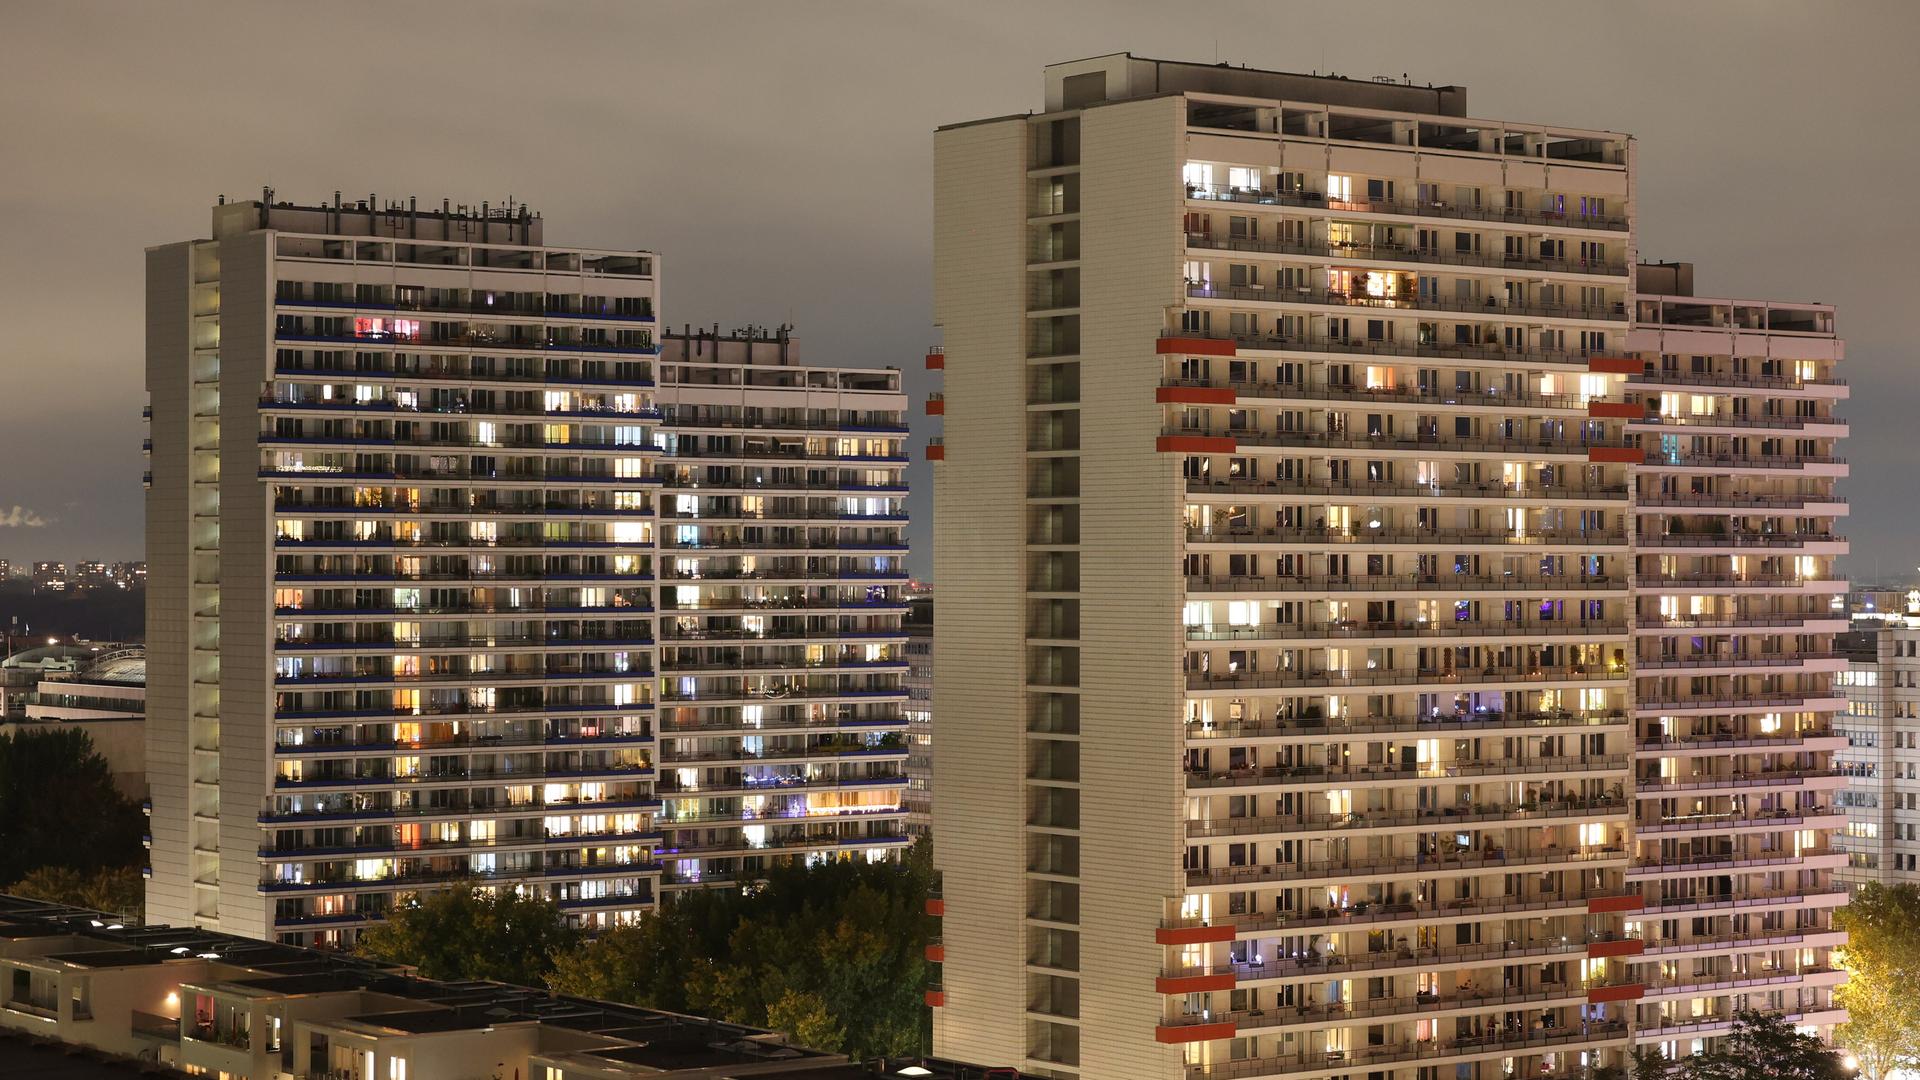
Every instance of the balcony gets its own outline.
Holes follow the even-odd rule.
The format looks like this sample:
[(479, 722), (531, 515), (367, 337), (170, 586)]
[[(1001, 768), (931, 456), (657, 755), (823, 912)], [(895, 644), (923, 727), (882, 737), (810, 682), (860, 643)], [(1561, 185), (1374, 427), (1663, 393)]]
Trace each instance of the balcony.
[(1186, 239), (1187, 248), (1251, 253), (1295, 255), (1316, 259), (1345, 259), (1378, 262), (1398, 262), (1494, 269), (1506, 272), (1564, 273), (1625, 278), (1628, 272), (1624, 260), (1593, 260), (1578, 258), (1550, 258), (1494, 252), (1462, 252), (1384, 244), (1354, 243), (1317, 243), (1305, 241), (1267, 240), (1188, 233)]
[(1500, 344), (1442, 343), (1433, 339), (1400, 341), (1316, 335), (1243, 334), (1181, 330), (1165, 332), (1164, 337), (1182, 339), (1199, 338), (1234, 342), (1236, 346), (1259, 351), (1347, 354), (1429, 359), (1482, 360), (1520, 367), (1559, 365), (1586, 371), (1591, 357), (1609, 355), (1605, 350), (1557, 350), (1510, 348)]
[(1539, 1054), (1550, 1052), (1556, 1047), (1624, 1042), (1629, 1034), (1623, 1021), (1583, 1023), (1578, 1030), (1494, 1033), (1476, 1037), (1366, 1047), (1358, 1050), (1311, 1052), (1186, 1067), (1186, 1080), (1222, 1080), (1307, 1073), (1329, 1075), (1396, 1063), (1500, 1057), (1526, 1053)]
[(1284, 480), (1187, 480), (1188, 494), (1221, 499), (1249, 496), (1315, 497), (1355, 501), (1390, 499), (1430, 500), (1437, 498), (1467, 498), (1550, 503), (1574, 501), (1597, 502), (1624, 502), (1629, 491), (1625, 484), (1519, 484), (1497, 481), (1467, 483), (1435, 482), (1402, 484), (1389, 481), (1346, 480), (1342, 481), (1294, 479)]
[(1187, 592), (1251, 593), (1266, 592), (1408, 592), (1447, 595), (1470, 592), (1526, 592), (1549, 596), (1572, 592), (1627, 592), (1627, 578), (1610, 576), (1532, 576), (1513, 574), (1420, 574), (1324, 575), (1252, 575), (1186, 578)]
[(1806, 577), (1777, 574), (1750, 573), (1741, 575), (1714, 574), (1634, 575), (1634, 586), (1660, 593), (1677, 593), (1731, 591), (1743, 590), (1845, 592), (1846, 579)]
[(1505, 728), (1520, 729), (1625, 725), (1626, 714), (1619, 710), (1583, 712), (1566, 711), (1510, 713), (1492, 709), (1468, 713), (1414, 714), (1397, 716), (1275, 717), (1273, 721), (1255, 720), (1204, 725), (1189, 722), (1186, 734), (1188, 742), (1269, 740), (1284, 738), (1337, 739), (1374, 734), (1431, 733), (1458, 731), (1483, 731)]
[[(1375, 902), (1361, 901), (1342, 907), (1310, 905), (1300, 914), (1273, 913), (1217, 916), (1209, 920), (1183, 919), (1162, 921), (1165, 928), (1182, 929), (1205, 926), (1230, 927), (1238, 938), (1317, 931), (1337, 934), (1392, 925), (1439, 922), (1447, 925), (1491, 915), (1523, 915), (1530, 918), (1549, 918), (1561, 913), (1585, 916), (1589, 901), (1577, 891), (1562, 897), (1541, 897), (1536, 899), (1488, 898), (1455, 899), (1439, 903), (1413, 904), (1410, 892), (1402, 892), (1400, 901)], [(1235, 965), (1236, 972), (1260, 970), (1251, 965)]]
[(1696, 452), (1669, 452), (1649, 451), (1645, 463), (1648, 467), (1727, 470), (1805, 471), (1812, 465), (1846, 466), (1846, 458), (1815, 454), (1773, 455), (1742, 455), (1726, 453)]
[(1616, 667), (1597, 663), (1551, 667), (1499, 665), (1490, 664), (1474, 669), (1432, 668), (1387, 669), (1383, 668), (1288, 670), (1218, 674), (1207, 672), (1189, 672), (1186, 687), (1190, 693), (1239, 692), (1250, 690), (1357, 686), (1442, 685), (1477, 686), (1515, 683), (1602, 682), (1623, 681), (1628, 677), (1624, 666)]
[(1163, 1026), (1177, 1027), (1222, 1023), (1234, 1023), (1241, 1031), (1264, 1030), (1306, 1025), (1347, 1024), (1360, 1019), (1408, 1016), (1433, 1017), (1441, 1014), (1527, 1005), (1584, 1005), (1587, 1001), (1587, 989), (1576, 984), (1557, 988), (1527, 992), (1511, 991), (1498, 993), (1441, 995), (1430, 993), (1398, 998), (1388, 997), (1339, 1002), (1314, 1002), (1295, 1005), (1278, 1005), (1266, 1010), (1242, 1010), (1179, 1015), (1162, 1021)]
[(1799, 652), (1753, 655), (1715, 655), (1711, 654), (1635, 659), (1634, 664), (1637, 673), (1678, 672), (1730, 669), (1764, 669), (1805, 668), (1824, 663), (1828, 665), (1820, 670), (1840, 670), (1844, 668), (1845, 654), (1824, 650), (1811, 650)]
[[(1468, 759), (1418, 763), (1411, 765), (1386, 763), (1355, 766), (1243, 766), (1219, 774), (1189, 769), (1185, 777), (1188, 791), (1223, 788), (1307, 786), (1360, 786), (1398, 781), (1423, 782), (1453, 780), (1493, 775), (1538, 776), (1546, 774), (1590, 774), (1626, 773), (1631, 767), (1631, 757), (1617, 754), (1513, 759), (1503, 758), (1482, 761)], [(1363, 824), (1369, 813), (1356, 815)]]
[(1491, 296), (1480, 302), (1419, 295), (1409, 293), (1398, 296), (1375, 296), (1364, 292), (1226, 285), (1188, 281), (1185, 294), (1192, 299), (1211, 299), (1262, 303), (1419, 312), (1435, 311), (1475, 315), (1483, 318), (1540, 317), (1570, 320), (1624, 322), (1628, 316), (1623, 302), (1592, 306), (1515, 303)]
[(1737, 910), (1763, 908), (1795, 908), (1819, 906), (1837, 906), (1846, 902), (1849, 890), (1843, 884), (1825, 888), (1803, 888), (1756, 890), (1648, 900), (1645, 908), (1665, 916), (1725, 909)]
[(1347, 620), (1335, 622), (1287, 626), (1281, 625), (1208, 629), (1189, 626), (1185, 634), (1189, 643), (1298, 640), (1368, 640), (1395, 639), (1541, 637), (1615, 638), (1627, 636), (1625, 621), (1537, 621), (1431, 622), (1411, 620), (1372, 622)]
[(1605, 863), (1626, 863), (1630, 858), (1625, 848), (1591, 848), (1580, 850), (1571, 848), (1523, 853), (1500, 850), (1463, 856), (1429, 855), (1391, 859), (1355, 859), (1188, 870), (1185, 876), (1187, 889), (1234, 887), (1282, 882), (1299, 885), (1357, 879), (1390, 879), (1436, 875), (1472, 874), (1485, 871), (1500, 872), (1512, 867), (1540, 867)]
[(1162, 379), (1161, 386), (1229, 389), (1244, 397), (1318, 401), (1349, 400), (1371, 404), (1416, 406), (1427, 405), (1533, 411), (1562, 410), (1587, 415), (1589, 399), (1579, 395), (1516, 393), (1497, 388), (1445, 390), (1431, 386), (1371, 387), (1356, 383), (1338, 383), (1312, 387), (1296, 382), (1267, 382), (1221, 378), (1203, 379)]
[(1357, 526), (1296, 527), (1259, 529), (1240, 527), (1187, 529), (1186, 542), (1190, 545), (1215, 544), (1245, 545), (1258, 544), (1321, 547), (1355, 545), (1485, 545), (1499, 547), (1530, 547), (1567, 546), (1586, 548), (1625, 546), (1627, 539), (1624, 530), (1533, 530), (1523, 533), (1512, 530), (1410, 527), (1388, 526), (1376, 528)]
[(1527, 803), (1505, 805), (1476, 803), (1463, 808), (1399, 810), (1365, 810), (1341, 815), (1311, 814), (1249, 818), (1227, 818), (1187, 821), (1186, 836), (1195, 839), (1303, 832), (1364, 832), (1377, 829), (1436, 828), (1445, 831), (1455, 826), (1492, 825), (1522, 821), (1544, 822), (1572, 816), (1625, 816), (1630, 802), (1623, 797), (1549, 800), (1544, 806)]
[(1327, 451), (1437, 453), (1454, 455), (1475, 453), (1496, 454), (1509, 458), (1534, 459), (1558, 456), (1587, 462), (1590, 450), (1598, 447), (1619, 448), (1619, 444), (1592, 442), (1579, 439), (1469, 438), (1442, 436), (1432, 430), (1410, 435), (1374, 434), (1352, 435), (1313, 431), (1262, 431), (1253, 427), (1227, 428), (1168, 426), (1160, 434), (1169, 437), (1223, 438), (1233, 440), (1242, 452), (1249, 447), (1280, 447)]
[(1646, 549), (1683, 548), (1688, 549), (1763, 549), (1796, 550), (1825, 545), (1840, 545), (1835, 554), (1844, 553), (1846, 538), (1829, 532), (1814, 530), (1799, 532), (1750, 532), (1738, 530), (1706, 530), (1695, 531), (1673, 531), (1662, 534), (1649, 530), (1641, 534), (1639, 547)]
[(1300, 191), (1267, 191), (1221, 185), (1187, 184), (1187, 199), (1199, 201), (1220, 201), (1258, 205), (1286, 206), (1340, 213), (1403, 215), (1453, 220), (1471, 220), (1516, 225), (1623, 232), (1629, 227), (1624, 216), (1566, 214), (1562, 211), (1471, 205), (1463, 206), (1441, 201), (1422, 202), (1380, 199), (1329, 199), (1322, 192)]
[(1737, 770), (1723, 775), (1697, 776), (1671, 779), (1641, 777), (1636, 783), (1636, 797), (1650, 799), (1667, 797), (1680, 792), (1697, 792), (1719, 789), (1732, 790), (1765, 787), (1808, 787), (1808, 781), (1828, 779), (1844, 779), (1845, 773), (1839, 768), (1783, 768), (1779, 769)]
[(1710, 372), (1684, 372), (1677, 370), (1652, 370), (1628, 375), (1626, 380), (1629, 390), (1637, 385), (1719, 387), (1743, 390), (1766, 391), (1818, 391), (1849, 386), (1847, 380), (1829, 377), (1795, 378), (1780, 376)]
[(1760, 509), (1798, 510), (1813, 507), (1832, 513), (1844, 512), (1848, 501), (1830, 494), (1794, 496), (1763, 493), (1715, 494), (1646, 492), (1639, 495), (1636, 502), (1642, 508), (1729, 508), (1737, 510)]

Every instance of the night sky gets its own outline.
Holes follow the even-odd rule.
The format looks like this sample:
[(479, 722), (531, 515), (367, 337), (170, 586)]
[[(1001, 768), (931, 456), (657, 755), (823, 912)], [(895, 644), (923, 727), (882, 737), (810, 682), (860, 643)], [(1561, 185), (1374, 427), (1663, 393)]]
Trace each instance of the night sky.
[[(1919, 384), (1901, 322), (1920, 306), (1920, 212), (1908, 188), (1920, 179), (1920, 4), (1901, 2), (1350, 2), (1075, 3), (1028, 0), (841, 2), (549, 2), (98, 3), (81, 0), (0, 0), (0, 221), (0, 304), (8, 330), (0, 350), (0, 559), (141, 557), (142, 249), (206, 234), (215, 196), (256, 199), (263, 184), (298, 203), (345, 197), (526, 203), (545, 215), (547, 242), (661, 252), (665, 318), (674, 325), (797, 322), (803, 360), (905, 367), (916, 400), (933, 387), (918, 361), (931, 342), (931, 133), (937, 125), (1035, 109), (1045, 62), (1112, 53), (1466, 85), (1470, 116), (1625, 131), (1639, 137), (1639, 234), (1643, 259), (1693, 259), (1702, 295), (1836, 302), (1848, 348), (1851, 535), (1856, 579), (1912, 577), (1920, 559)], [(923, 463), (911, 470), (915, 573), (930, 573), (930, 479)]]

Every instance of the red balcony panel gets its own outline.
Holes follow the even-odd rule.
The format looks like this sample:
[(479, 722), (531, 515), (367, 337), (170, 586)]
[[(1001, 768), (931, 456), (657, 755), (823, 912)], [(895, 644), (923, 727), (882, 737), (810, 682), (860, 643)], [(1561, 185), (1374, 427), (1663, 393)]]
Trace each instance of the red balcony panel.
[(1646, 407), (1638, 403), (1590, 401), (1588, 405), (1589, 417), (1640, 419), (1646, 415)]
[(1589, 914), (1621, 912), (1642, 910), (1645, 905), (1644, 895), (1635, 894), (1593, 897), (1588, 899), (1587, 909)]
[(924, 994), (925, 1004), (931, 1007), (940, 1007), (945, 1005), (945, 998), (944, 991), (936, 990), (927, 990)]
[(1157, 928), (1155, 932), (1156, 943), (1163, 945), (1183, 945), (1230, 941), (1234, 939), (1235, 931), (1231, 925), (1219, 925), (1170, 928), (1166, 927)]
[(1599, 1003), (1638, 1000), (1644, 996), (1645, 986), (1641, 984), (1628, 984), (1624, 985), (1594, 988), (1588, 992), (1588, 1003)]
[(944, 944), (928, 944), (925, 948), (925, 960), (930, 963), (944, 963)]
[(1237, 440), (1230, 437), (1189, 436), (1158, 436), (1155, 448), (1160, 452), (1189, 453), (1237, 453)]
[(939, 898), (928, 898), (925, 902), (925, 913), (930, 916), (943, 917), (945, 912), (944, 905), (944, 900)]
[(944, 445), (931, 445), (926, 448), (926, 456), (928, 461), (942, 461), (946, 458)]
[(1161, 403), (1177, 403), (1231, 405), (1237, 403), (1237, 394), (1232, 388), (1223, 388), (1183, 386), (1161, 386), (1156, 390), (1156, 400)]
[(1631, 375), (1644, 373), (1646, 369), (1646, 362), (1638, 358), (1626, 357), (1589, 357), (1589, 372), (1601, 373), (1627, 374)]
[(1156, 978), (1156, 992), (1164, 994), (1180, 994), (1233, 989), (1236, 984), (1236, 977), (1232, 971), (1219, 973), (1187, 976), (1169, 977), (1164, 976)]
[(930, 352), (926, 354), (925, 363), (926, 370), (944, 370), (944, 352)]
[(1232, 1038), (1237, 1034), (1237, 1025), (1231, 1022), (1185, 1025), (1161, 1025), (1156, 1028), (1156, 1041), (1165, 1044), (1180, 1044)]
[(925, 405), (925, 409), (926, 415), (932, 416), (937, 415), (944, 415), (944, 399), (929, 399)]
[(1156, 352), (1161, 355), (1176, 354), (1185, 354), (1232, 357), (1238, 353), (1233, 340), (1189, 337), (1168, 337), (1157, 339)]
[(1638, 955), (1644, 951), (1645, 943), (1642, 939), (1633, 938), (1614, 941), (1593, 942), (1588, 945), (1587, 954), (1589, 958), (1599, 958), (1632, 955)]
[(1607, 462), (1630, 463), (1643, 463), (1645, 459), (1645, 451), (1638, 447), (1625, 447), (1598, 446), (1589, 448), (1589, 461), (1593, 463)]

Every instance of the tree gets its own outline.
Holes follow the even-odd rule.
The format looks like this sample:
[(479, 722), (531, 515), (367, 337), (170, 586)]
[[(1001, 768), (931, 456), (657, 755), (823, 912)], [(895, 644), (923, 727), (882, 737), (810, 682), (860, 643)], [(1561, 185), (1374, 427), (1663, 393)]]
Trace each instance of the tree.
[(1685, 1059), (1677, 1068), (1682, 1080), (1849, 1080), (1839, 1055), (1817, 1037), (1800, 1033), (1780, 1014), (1744, 1010), (1735, 1014), (1731, 1031), (1714, 1051)]
[(813, 1049), (830, 1052), (840, 1052), (846, 1044), (846, 1030), (834, 1020), (824, 1001), (818, 994), (789, 990), (769, 1006), (765, 1023), (767, 1027), (790, 1034), (796, 1042)]
[(1891, 887), (1868, 882), (1836, 914), (1835, 925), (1849, 934), (1848, 943), (1836, 954), (1849, 979), (1836, 992), (1836, 1002), (1848, 1010), (1850, 1019), (1836, 1030), (1836, 1038), (1855, 1055), (1865, 1080), (1882, 1080), (1896, 1069), (1920, 1069), (1920, 995), (1913, 989), (1920, 986), (1920, 890), (1908, 883)]
[(0, 732), (0, 883), (11, 883), (42, 867), (62, 867), (89, 872), (116, 867), (140, 866), (144, 860), (142, 841), (146, 823), (139, 808), (114, 787), (110, 770), (83, 729), (61, 725), (33, 725)]
[(463, 882), (433, 893), (405, 895), (385, 921), (365, 929), (358, 938), (355, 951), (362, 956), (415, 966), (425, 977), (437, 979), (484, 979), (524, 985), (539, 985), (553, 968), (554, 957), (577, 946), (580, 936), (550, 902), (505, 890), (489, 891), (472, 882)]
[(1671, 1080), (1678, 1064), (1665, 1056), (1657, 1046), (1643, 1046), (1632, 1049), (1629, 1054), (1631, 1080)]
[(811, 866), (788, 864), (768, 870), (765, 882), (751, 891), (713, 890), (687, 893), (630, 927), (612, 930), (558, 957), (549, 985), (560, 992), (709, 1015), (734, 1022), (775, 1028), (805, 1045), (836, 1049), (858, 1059), (920, 1052), (925, 1042), (928, 922), (923, 910), (931, 883), (930, 857), (922, 844), (901, 861), (873, 864), (840, 859)]
[(122, 867), (86, 872), (64, 867), (47, 866), (30, 872), (5, 890), (16, 895), (122, 915), (136, 922), (142, 918), (144, 905), (144, 878), (138, 868)]

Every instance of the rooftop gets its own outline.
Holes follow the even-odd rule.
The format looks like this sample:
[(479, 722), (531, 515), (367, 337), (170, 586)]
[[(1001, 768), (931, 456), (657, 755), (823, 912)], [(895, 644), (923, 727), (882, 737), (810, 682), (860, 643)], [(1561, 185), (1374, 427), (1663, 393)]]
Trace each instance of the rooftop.
[[(1052, 64), (1046, 67), (1047, 111), (1076, 107), (1102, 100), (1120, 100), (1164, 94), (1194, 92), (1351, 106), (1430, 115), (1465, 116), (1466, 90), (1461, 86), (1417, 86), (1407, 77), (1377, 76), (1357, 79), (1335, 74), (1303, 74), (1220, 63), (1212, 64), (1138, 57), (1126, 52)], [(1081, 77), (1104, 69), (1108, 74), (1101, 93), (1093, 93), (1093, 83)]]
[[(847, 1065), (843, 1057), (788, 1045), (777, 1032), (663, 1010), (564, 996), (537, 989), (483, 981), (444, 981), (421, 978), (402, 966), (194, 929), (123, 925), (108, 913), (0, 894), (0, 941), (41, 938), (52, 951), (43, 961), (87, 967), (96, 983), (112, 977), (110, 969), (179, 963), (181, 986), (220, 996), (254, 999), (333, 993), (360, 994), (342, 1020), (315, 1020), (313, 1024), (376, 1038), (430, 1036), (521, 1025), (564, 1030), (568, 1038), (540, 1045), (568, 1049), (535, 1051), (533, 1056), (578, 1061), (604, 1075), (712, 1080), (767, 1076), (797, 1080), (851, 1080), (916, 1068), (905, 1075), (951, 1080), (989, 1080), (989, 1069), (921, 1059), (864, 1066)], [(0, 1076), (53, 1080), (99, 1080), (141, 1075), (134, 1064), (105, 1059), (83, 1066), (83, 1048), (61, 1046), (47, 1063), (70, 1071), (28, 1072), (29, 1063), (14, 1068), (5, 1031), (0, 1031)], [(41, 962), (16, 956), (14, 963)]]

